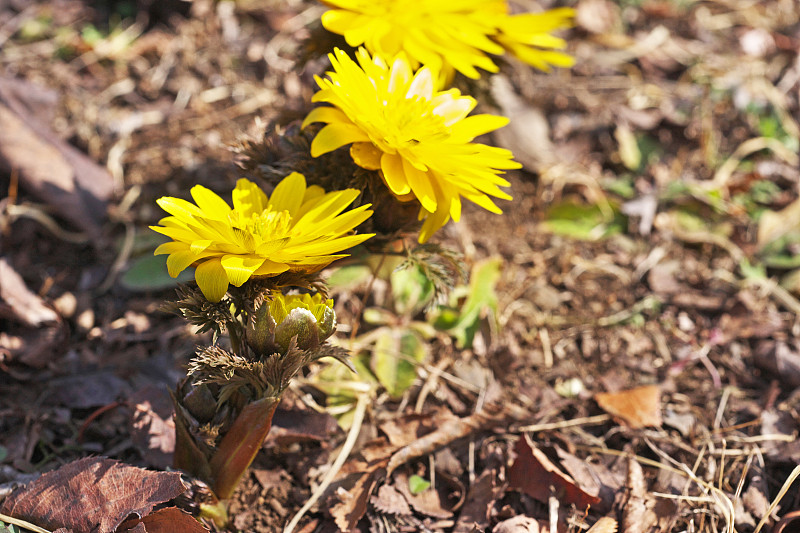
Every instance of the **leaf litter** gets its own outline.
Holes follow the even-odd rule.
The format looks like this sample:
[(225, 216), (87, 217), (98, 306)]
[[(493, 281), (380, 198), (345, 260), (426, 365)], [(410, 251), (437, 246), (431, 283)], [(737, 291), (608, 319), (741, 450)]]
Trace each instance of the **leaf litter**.
[[(489, 302), (457, 339), (439, 334), (394, 397), (376, 393), (358, 440), (329, 498), (319, 501), (299, 526), (304, 531), (360, 528), (364, 530), (498, 531), (509, 529), (576, 531), (630, 531), (754, 531), (761, 522), (789, 530), (798, 503), (781, 491), (798, 460), (798, 397), (797, 256), (798, 12), (793, 2), (620, 2), (577, 0), (578, 27), (566, 35), (577, 66), (543, 75), (509, 62), (489, 89), (498, 106), (517, 119), (496, 138), (514, 149), (527, 171), (510, 176), (514, 198), (500, 218), (465, 206), (464, 220), (443, 232), (443, 243), (463, 251), (467, 267), (503, 258)], [(168, 388), (194, 349), (194, 338), (176, 321), (156, 311), (167, 293), (155, 286), (130, 293), (113, 275), (152, 251), (126, 245), (126, 226), (140, 232), (157, 220), (154, 198), (179, 194), (195, 183), (223, 190), (238, 176), (229, 147), (245, 133), (258, 136), (261, 123), (303, 117), (320, 64), (299, 64), (319, 6), (306, 1), (276, 8), (269, 2), (143, 4), (130, 31), (114, 31), (111, 14), (79, 2), (39, 2), (23, 9), (18, 1), (0, 6), (0, 61), (4, 74), (59, 93), (43, 130), (33, 128), (33, 114), (15, 115), (17, 132), (35, 132), (32, 146), (81, 155), (50, 177), (64, 183), (93, 174), (109, 212), (49, 198), (36, 189), (40, 160), (14, 160), (19, 172), (1, 173), (0, 253), (12, 276), (0, 275), (0, 287), (12, 283), (31, 304), (12, 303), (0, 318), (0, 452), (0, 482), (6, 489), (66, 463), (88, 474), (98, 452), (128, 463), (164, 468), (169, 452), (169, 415), (160, 412), (155, 399), (129, 398), (128, 392), (150, 386)], [(333, 396), (301, 384), (284, 416), (308, 421), (300, 432), (291, 423), (266, 443), (253, 474), (238, 495), (236, 523), (241, 531), (278, 531), (308, 499), (345, 438), (326, 418), (298, 412), (310, 405), (335, 415)], [(548, 492), (536, 496), (509, 487), (520, 441), (531, 445), (524, 460), (538, 468), (522, 485), (587, 494), (574, 505)], [(407, 484), (410, 475), (424, 477), (439, 496), (440, 517), (413, 506)], [(127, 529), (154, 531), (182, 515), (141, 502), (130, 503), (145, 516)], [(373, 294), (358, 286), (343, 294), (342, 324), (355, 321), (356, 300), (380, 307), (379, 282)], [(81, 36), (87, 20), (109, 31), (99, 42), (122, 44), (114, 51), (90, 46)], [(489, 383), (500, 386), (502, 409), (489, 415), (483, 407)], [(77, 297), (78, 312), (53, 311), (67, 294)], [(113, 387), (91, 392), (92, 376), (108, 376)], [(196, 509), (199, 491), (180, 497), (186, 510)], [(131, 311), (149, 319), (146, 327), (135, 326)], [(93, 525), (52, 524), (90, 532)], [(644, 398), (630, 392), (647, 383)]]

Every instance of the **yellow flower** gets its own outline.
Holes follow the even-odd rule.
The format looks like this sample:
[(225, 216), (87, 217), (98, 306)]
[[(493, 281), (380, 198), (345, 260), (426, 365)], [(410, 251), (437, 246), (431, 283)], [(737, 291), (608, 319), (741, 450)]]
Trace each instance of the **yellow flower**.
[(565, 53), (551, 50), (566, 48), (566, 42), (549, 34), (553, 30), (571, 27), (574, 10), (570, 8), (559, 8), (540, 13), (510, 14), (506, 0), (322, 0), (333, 8), (322, 15), (323, 26), (330, 31), (344, 36), (348, 44), (354, 47), (364, 45), (371, 54), (391, 58), (404, 51), (411, 59), (413, 69), (422, 64), (444, 73), (453, 68), (473, 79), (481, 77), (476, 67), (496, 73), (499, 69), (487, 54), (501, 55), (507, 49), (521, 60), (547, 72), (550, 64), (558, 66), (571, 66), (574, 60)]
[(486, 114), (467, 116), (477, 103), (472, 97), (464, 96), (456, 89), (437, 92), (434, 88), (435, 74), (427, 66), (414, 73), (409, 62), (402, 55), (397, 57), (389, 68), (379, 56), (372, 59), (362, 47), (357, 53), (358, 64), (338, 48), (330, 57), (335, 72), (328, 72), (328, 79), (316, 78), (321, 90), (313, 96), (313, 101), (331, 103), (334, 107), (317, 107), (306, 117), (303, 126), (316, 122), (327, 123), (313, 139), (310, 155), (316, 157), (351, 143), (350, 153), (356, 163), (365, 169), (378, 170), (391, 193), (402, 201), (417, 199), (422, 206), (418, 217), (425, 220), (419, 239), (423, 243), (451, 218), (458, 222), (461, 212), (461, 196), (492, 212), (503, 213), (488, 196), (509, 200), (511, 196), (498, 187), (511, 185), (499, 175), (503, 169), (521, 168), (509, 150), (471, 142), (477, 136), (507, 125), (508, 118)]
[(350, 231), (370, 216), (369, 204), (344, 212), (345, 208), (361, 193), (354, 188), (326, 193), (318, 186), (306, 187), (305, 176), (294, 172), (280, 182), (269, 197), (255, 184), (246, 179), (239, 179), (233, 193), (233, 209), (215, 193), (199, 184), (190, 190), (196, 205), (178, 198), (162, 197), (157, 202), (160, 207), (172, 215), (164, 218), (152, 229), (174, 239), (157, 247), (155, 254), (169, 254), (167, 264), (170, 275), (174, 277), (191, 265), (197, 265), (195, 275), (198, 286), (209, 301), (218, 302), (224, 296), (230, 283), (238, 287), (252, 277), (272, 277), (287, 271), (315, 272), (347, 254), (336, 253), (363, 242), (374, 234), (348, 235)]

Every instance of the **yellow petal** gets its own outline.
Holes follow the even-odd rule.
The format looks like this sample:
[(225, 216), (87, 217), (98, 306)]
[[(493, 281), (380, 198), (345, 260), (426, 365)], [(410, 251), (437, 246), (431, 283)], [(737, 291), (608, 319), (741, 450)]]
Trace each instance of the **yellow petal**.
[(400, 155), (394, 154), (388, 154), (384, 153), (381, 159), (381, 164), (382, 176), (388, 187), (392, 193), (399, 196), (407, 194), (412, 190), (405, 176), (403, 169), (403, 159)]
[(254, 183), (249, 180), (242, 178), (237, 181), (236, 187), (232, 192), (234, 210), (249, 218), (253, 214), (261, 213), (265, 209), (267, 202), (266, 194)]
[(317, 122), (331, 123), (334, 122), (346, 122), (349, 120), (346, 114), (337, 108), (328, 106), (320, 106), (315, 108), (307, 115), (300, 128), (304, 128), (308, 125)]
[(306, 180), (304, 176), (297, 172), (293, 172), (282, 180), (275, 188), (269, 199), (268, 207), (276, 211), (287, 210), (292, 217), (296, 216), (304, 198), (306, 187)]
[(416, 96), (420, 96), (428, 100), (432, 99), (435, 83), (430, 68), (424, 67), (415, 74), (406, 94), (406, 98), (410, 99)]
[(204, 213), (204, 216), (219, 219), (226, 219), (231, 209), (229, 205), (221, 198), (211, 190), (200, 185), (195, 185), (191, 190), (191, 194), (197, 205)]
[(160, 207), (172, 215), (182, 220), (190, 220), (195, 216), (202, 216), (202, 211), (195, 205), (185, 200), (172, 197), (161, 197), (156, 202)]
[(225, 272), (230, 283), (237, 287), (241, 286), (244, 282), (248, 280), (253, 274), (264, 262), (266, 258), (253, 255), (226, 255), (221, 258), (221, 265)]
[(476, 137), (500, 128), (508, 124), (509, 120), (507, 117), (485, 114), (467, 117), (460, 121), (453, 128), (455, 134), (466, 141), (470, 141)]
[(366, 142), (358, 142), (352, 144), (350, 148), (350, 154), (356, 164), (361, 167), (368, 170), (379, 170), (381, 167), (380, 163), (383, 152), (376, 148), (372, 143)]
[(196, 268), (195, 273), (196, 282), (204, 295), (209, 301), (215, 303), (220, 301), (227, 291), (229, 284), (228, 278), (219, 258), (216, 257), (203, 262)]
[(437, 199), (433, 188), (431, 185), (428, 173), (420, 171), (408, 162), (407, 160), (403, 159), (403, 169), (405, 177), (415, 195), (425, 209), (432, 212), (437, 209)]
[(253, 274), (253, 276), (272, 276), (283, 273), (289, 269), (289, 266), (285, 264), (281, 264), (270, 260), (265, 260), (263, 264)]
[(175, 278), (184, 270), (200, 259), (214, 255), (208, 253), (198, 254), (188, 250), (183, 251), (170, 254), (167, 259), (167, 266), (169, 274), (171, 277)]
[(190, 249), (193, 253), (198, 254), (206, 250), (210, 246), (215, 242), (211, 240), (197, 240), (190, 243)]
[(265, 257), (269, 256), (287, 245), (290, 241), (290, 237), (284, 237), (284, 238), (267, 241), (259, 245), (256, 250), (256, 254), (260, 256)]
[(174, 253), (187, 250), (187, 244), (183, 242), (170, 241), (162, 244), (158, 246), (154, 252), (154, 255), (161, 255)]
[[(428, 213), (422, 226), (418, 240), (419, 243), (425, 243), (437, 230), (445, 225), (449, 219), (449, 215), (446, 209), (441, 209), (434, 213)], [(423, 214), (423, 210), (421, 210), (421, 214)]]
[(342, 146), (355, 142), (368, 142), (370, 140), (366, 133), (352, 123), (335, 123), (329, 124), (319, 131), (312, 142), (311, 149), (311, 153), (312, 157), (316, 157), (332, 151)]

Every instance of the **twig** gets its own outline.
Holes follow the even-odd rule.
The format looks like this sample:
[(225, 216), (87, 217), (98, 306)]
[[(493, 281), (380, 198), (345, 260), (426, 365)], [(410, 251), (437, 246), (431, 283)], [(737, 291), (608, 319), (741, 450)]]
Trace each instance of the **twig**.
[(605, 414), (568, 420), (557, 422), (531, 425), (513, 428), (509, 430), (514, 433), (520, 433), (537, 432), (586, 425), (602, 424), (612, 419), (609, 414)]
[(37, 533), (52, 533), (47, 530), (33, 524), (29, 522), (19, 519), (0, 513), (0, 520), (4, 522), (10, 523), (20, 527), (28, 529)]

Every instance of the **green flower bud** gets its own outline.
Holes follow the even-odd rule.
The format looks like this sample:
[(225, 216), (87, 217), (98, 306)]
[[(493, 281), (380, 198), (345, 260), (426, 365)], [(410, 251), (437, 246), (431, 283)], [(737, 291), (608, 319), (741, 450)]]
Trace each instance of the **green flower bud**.
[(256, 312), (255, 319), (247, 331), (247, 342), (256, 353), (283, 353), (287, 351), (292, 338), (297, 337), (297, 347), (302, 350), (309, 350), (317, 347), (335, 331), (336, 321), (332, 298), (324, 301), (321, 294), (286, 295), (274, 293), (271, 300), (260, 307)]
[(303, 350), (309, 350), (318, 346), (326, 339), (331, 336), (336, 328), (336, 315), (333, 311), (333, 300), (323, 300), (321, 294), (301, 294), (287, 296), (279, 295), (270, 302), (270, 313), (278, 324), (275, 328), (275, 342), (284, 351), (288, 348), (293, 336), (297, 336), (297, 347)]
[(265, 354), (274, 353), (276, 349), (274, 338), (276, 323), (270, 313), (270, 306), (268, 302), (265, 302), (256, 310), (254, 319), (248, 326), (246, 330), (246, 335), (247, 343), (256, 354)]

